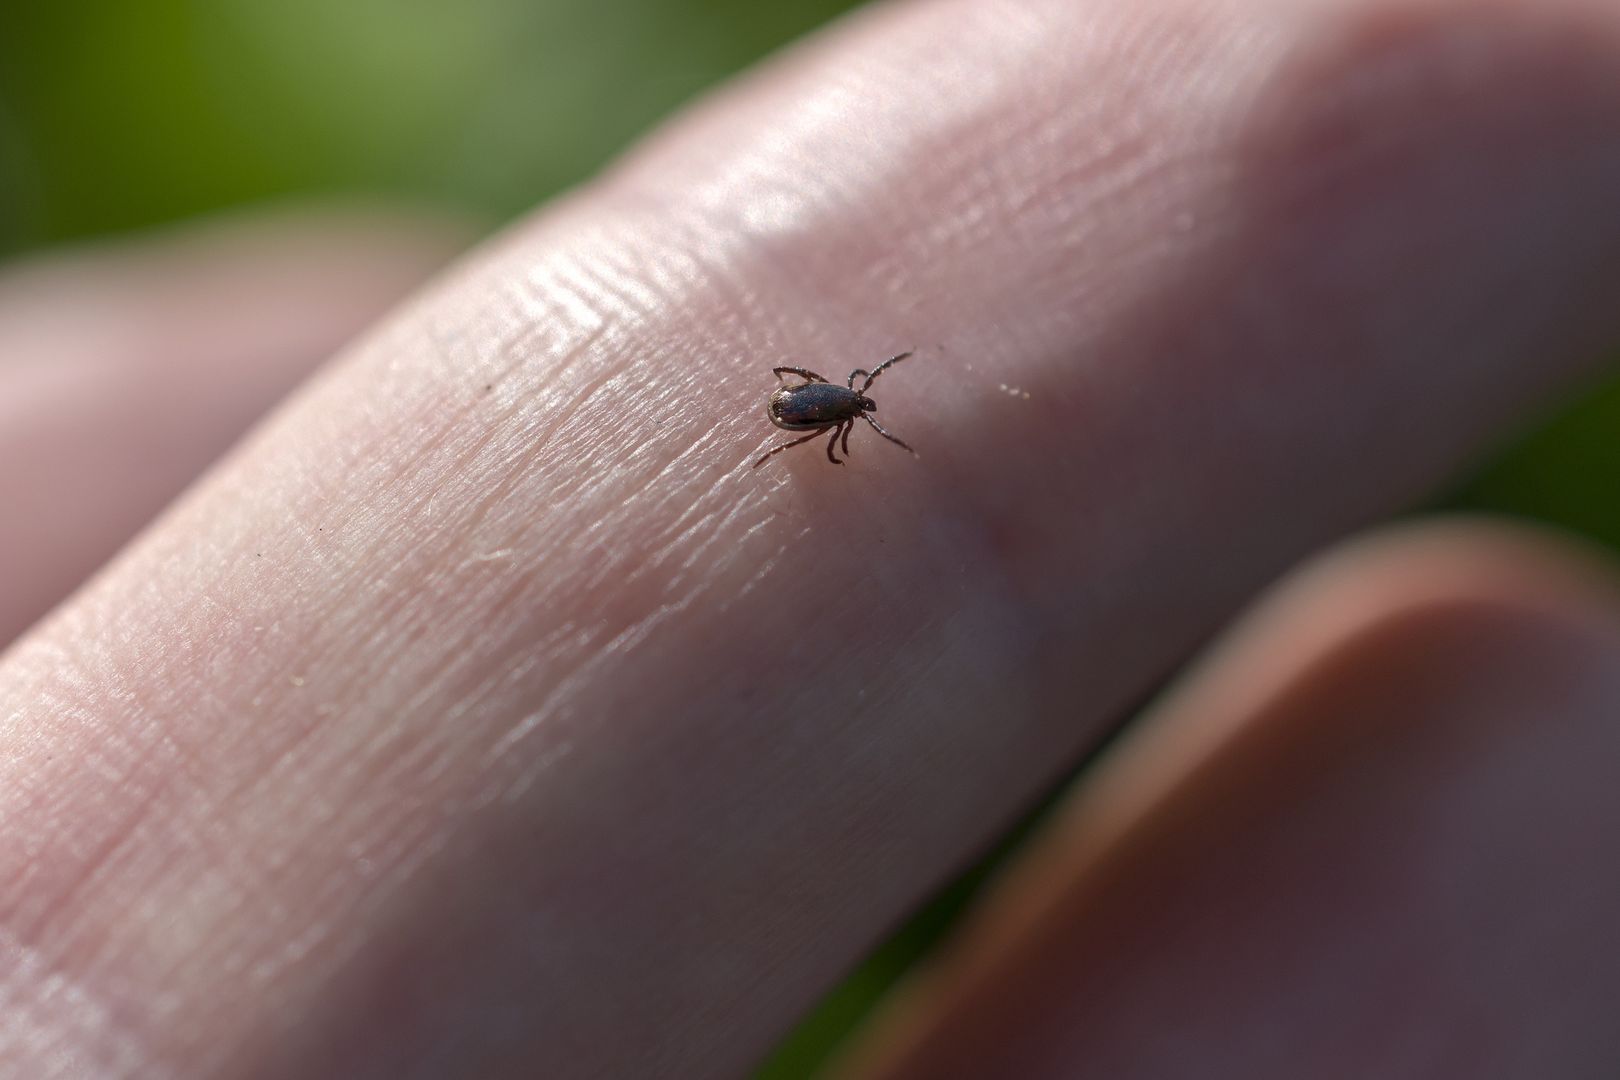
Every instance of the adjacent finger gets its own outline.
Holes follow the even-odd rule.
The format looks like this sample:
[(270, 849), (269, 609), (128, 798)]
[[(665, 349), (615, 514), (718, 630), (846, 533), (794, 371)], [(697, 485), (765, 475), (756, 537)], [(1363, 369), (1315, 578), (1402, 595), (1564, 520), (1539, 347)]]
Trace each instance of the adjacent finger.
[(1613, 1005), (1620, 997), (1612, 914), (1620, 898), (1610, 839), (1620, 822), (1620, 792), (1611, 775), (1620, 755), (1620, 597), (1611, 570), (1550, 540), (1491, 527), (1444, 525), (1359, 543), (1290, 581), (1094, 771), (1035, 848), (1000, 885), (949, 952), (880, 1022), (855, 1073), (875, 1077), (1145, 1077), (1604, 1076), (1620, 1055)]
[[(1031, 3), (897, 5), (868, 13), (703, 109), (595, 186), (516, 232), (382, 328), (249, 443), (95, 587), (0, 666), (7, 744), (0, 815), (23, 824), (0, 849), (0, 915), (22, 955), (21, 998), (47, 974), (75, 991), (25, 1016), (34, 1044), (158, 1062), (160, 1069), (362, 1073), (737, 1072), (921, 896), (972, 855), (1254, 588), (1315, 544), (1425, 491), (1539, 401), (1597, 369), (1595, 346), (1615, 331), (1620, 32), (1607, 5), (1473, 1)], [(751, 471), (771, 432), (762, 415), (771, 366), (854, 367), (931, 342), (878, 383), (877, 402), (920, 461), (874, 437), (841, 469), (798, 450)]]
[(0, 649), (77, 586), (294, 384), (451, 255), (464, 238), (450, 223), (399, 215), (332, 210), (277, 213), (193, 226), (152, 237), (12, 264), (0, 276)]

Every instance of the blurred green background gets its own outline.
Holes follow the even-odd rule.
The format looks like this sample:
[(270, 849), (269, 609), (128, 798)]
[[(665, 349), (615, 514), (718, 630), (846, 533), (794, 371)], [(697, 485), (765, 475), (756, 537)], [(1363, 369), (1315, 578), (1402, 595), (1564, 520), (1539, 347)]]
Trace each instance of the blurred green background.
[[(247, 203), (320, 195), (378, 196), (441, 206), (495, 226), (594, 171), (642, 131), (700, 90), (847, 9), (850, 0), (467, 0), (456, 4), (401, 0), (86, 0), (77, 4), (0, 4), (0, 259), (67, 241), (139, 228)], [(1620, 547), (1620, 382), (1607, 384), (1524, 436), (1455, 490), (1443, 505), (1534, 516)], [(871, 958), (782, 1047), (760, 1075), (781, 1079), (810, 1073), (869, 1007), (946, 929), (988, 873), (988, 864), (948, 890)]]
[(316, 192), (379, 193), (449, 205), (491, 220), (507, 218), (585, 176), (665, 113), (703, 88), (854, 5), (847, 0), (758, 3), (753, 0), (417, 0), (87, 0), (71, 4), (0, 3), (0, 254), (72, 237), (130, 228), (253, 200)]

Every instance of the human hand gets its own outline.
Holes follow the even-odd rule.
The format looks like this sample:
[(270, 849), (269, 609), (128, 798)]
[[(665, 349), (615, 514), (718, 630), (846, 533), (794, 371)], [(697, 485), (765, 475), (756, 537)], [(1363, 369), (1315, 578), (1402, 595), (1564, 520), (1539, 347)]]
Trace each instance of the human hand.
[[(1617, 329), (1620, 28), (1605, 4), (1365, 0), (987, 4), (950, 1), (874, 9), (704, 105), (594, 184), (487, 248), (369, 334), (226, 460), (108, 571), (0, 661), (0, 934), (6, 1063), (23, 1075), (729, 1075), (744, 1069), (895, 920), (970, 858), (1257, 591), (1302, 556), (1426, 493), (1529, 411), (1594, 372)], [(1537, 542), (1447, 530), (1374, 547), (1306, 578), (1082, 780), (1074, 815), (860, 1068), (992, 1072), (999, 1053), (1032, 1070), (1120, 1075), (1533, 1074), (1613, 1059), (1607, 913), (1620, 895), (1599, 845), (1620, 810), (1607, 780), (1617, 652), (1610, 591)], [(884, 378), (883, 413), (922, 460), (857, 432), (842, 470), (801, 449), (749, 469), (777, 434), (761, 416), (774, 364), (848, 370), (915, 346), (919, 355)]]

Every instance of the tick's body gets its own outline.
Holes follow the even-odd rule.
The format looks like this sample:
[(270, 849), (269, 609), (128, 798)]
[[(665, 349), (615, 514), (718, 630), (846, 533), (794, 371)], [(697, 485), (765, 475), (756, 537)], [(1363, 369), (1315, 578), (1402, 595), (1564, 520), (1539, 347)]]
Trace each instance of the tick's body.
[[(767, 403), (767, 416), (776, 427), (792, 431), (810, 431), (807, 435), (772, 449), (754, 463), (756, 468), (777, 453), (815, 437), (823, 431), (831, 431), (827, 449), (828, 460), (835, 464), (843, 464), (833, 453), (842, 436), (842, 452), (848, 456), (848, 436), (856, 419), (863, 419), (887, 439), (910, 451), (909, 446), (882, 428), (869, 414), (877, 409), (876, 403), (865, 394), (877, 377), (891, 365), (910, 356), (909, 352), (884, 361), (869, 373), (863, 369), (857, 369), (850, 374), (846, 387), (838, 387), (814, 372), (794, 367), (777, 367), (772, 370), (779, 378), (785, 373), (797, 375), (808, 380), (804, 383), (781, 387), (773, 392)], [(854, 380), (863, 375), (867, 377), (859, 391), (854, 388)]]
[(786, 430), (813, 430), (845, 423), (874, 408), (875, 403), (853, 389), (822, 382), (812, 382), (799, 385), (782, 387), (775, 390), (768, 401), (767, 412), (772, 423)]

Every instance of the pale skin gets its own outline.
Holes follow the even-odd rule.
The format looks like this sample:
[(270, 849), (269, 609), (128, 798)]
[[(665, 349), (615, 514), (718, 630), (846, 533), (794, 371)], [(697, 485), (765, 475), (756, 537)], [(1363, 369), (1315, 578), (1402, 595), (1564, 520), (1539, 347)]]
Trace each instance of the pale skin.
[[(742, 1073), (874, 940), (976, 854), (1174, 668), (1295, 561), (1431, 491), (1525, 419), (1595, 373), (1620, 333), (1620, 15), (1596, 0), (1256, 0), (985, 4), (949, 0), (872, 10), (680, 117), (593, 185), (519, 225), (349, 345), (96, 579), (0, 657), (0, 1062), (22, 1075), (645, 1075)], [(1099, 1061), (1106, 1076), (1162, 1076), (1193, 1045), (1200, 1075), (1300, 1076), (1325, 1059), (1377, 1076), (1410, 1061), (1555, 1076), (1613, 1059), (1615, 865), (1596, 841), (1620, 826), (1611, 780), (1620, 662), (1609, 573), (1562, 549), (1478, 526), (1383, 542), (1297, 581), (1081, 780), (1072, 817), (859, 1057), (869, 1073), (925, 1076), (969, 1053), (1056, 1072)], [(126, 391), (95, 373), (156, 363), (162, 329), (222, 356), (289, 317), (248, 274), (233, 303), (161, 307), (167, 318), (105, 319), (81, 378), (61, 390), (0, 367), (0, 403), (33, 419), (0, 426), (3, 627), (32, 620), (21, 583), (48, 579), (64, 597), (88, 552), (11, 526), (75, 494), (74, 534), (107, 545), (130, 532), (96, 469), (69, 469)], [(922, 460), (878, 444), (837, 470), (807, 452), (749, 467), (781, 435), (760, 416), (778, 363), (836, 372), (927, 341), (880, 389)], [(219, 282), (218, 259), (252, 260), (252, 245), (65, 263), (54, 276), (0, 279), (0, 356), (51, 355), (96, 302), (172, 276)], [(445, 247), (422, 239), (410, 273), (362, 260), (307, 338), (194, 373), (199, 428), (246, 365), (292, 372), (341, 340)], [(218, 450), (202, 437), (174, 452), (199, 473)], [(1161, 1039), (1167, 1000), (1193, 1036)]]

